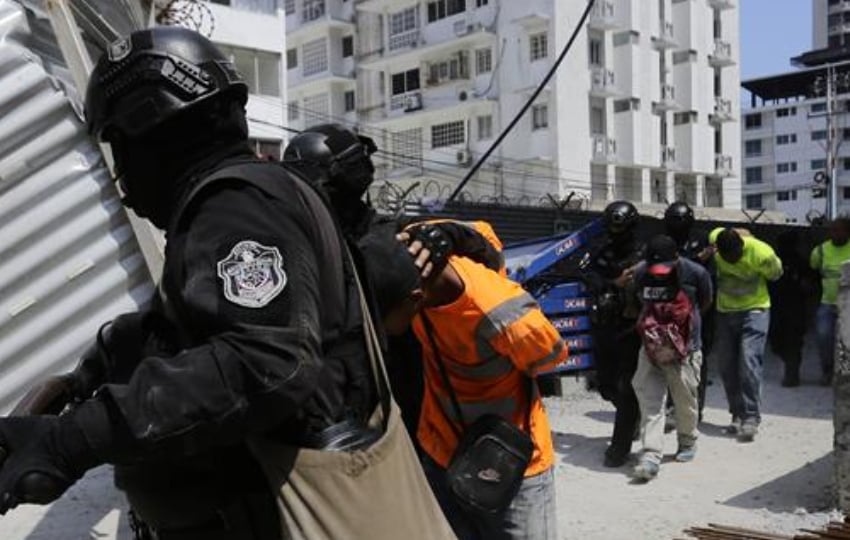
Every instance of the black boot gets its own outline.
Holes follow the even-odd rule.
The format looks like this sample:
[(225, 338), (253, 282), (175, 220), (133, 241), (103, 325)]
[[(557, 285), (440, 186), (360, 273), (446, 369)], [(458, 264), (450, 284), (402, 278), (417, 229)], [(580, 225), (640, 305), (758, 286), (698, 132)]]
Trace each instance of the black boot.
[(800, 385), (800, 379), (799, 374), (801, 359), (799, 354), (790, 353), (783, 358), (785, 367), (784, 374), (781, 384), (784, 387), (796, 387)]

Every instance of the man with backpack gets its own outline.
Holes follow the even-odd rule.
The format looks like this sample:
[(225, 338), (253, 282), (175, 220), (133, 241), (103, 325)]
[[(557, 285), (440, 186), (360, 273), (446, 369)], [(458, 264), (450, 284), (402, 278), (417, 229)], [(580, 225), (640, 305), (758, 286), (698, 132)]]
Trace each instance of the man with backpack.
[(634, 477), (647, 482), (657, 476), (663, 454), (663, 439), (666, 414), (665, 403), (668, 387), (674, 403), (678, 438), (677, 462), (688, 462), (694, 459), (698, 434), (698, 390), (702, 360), (701, 327), (701, 316), (711, 305), (713, 292), (710, 274), (700, 265), (686, 258), (680, 258), (675, 241), (670, 236), (658, 235), (648, 243), (646, 260), (635, 269), (637, 293), (643, 305), (637, 325), (641, 343), (637, 370), (632, 382), (640, 406), (643, 450), (642, 456), (634, 469)]

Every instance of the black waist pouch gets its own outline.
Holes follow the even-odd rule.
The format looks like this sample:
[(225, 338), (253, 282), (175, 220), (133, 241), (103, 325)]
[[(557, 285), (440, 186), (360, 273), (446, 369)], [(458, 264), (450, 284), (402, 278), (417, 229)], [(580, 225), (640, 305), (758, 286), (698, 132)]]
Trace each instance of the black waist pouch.
[(526, 470), (531, 460), (534, 448), (532, 440), (528, 434), (498, 415), (488, 414), (480, 417), (465, 429), (447, 470), (448, 486), (460, 505), (467, 511), (482, 514), (496, 514), (505, 510), (519, 491)]

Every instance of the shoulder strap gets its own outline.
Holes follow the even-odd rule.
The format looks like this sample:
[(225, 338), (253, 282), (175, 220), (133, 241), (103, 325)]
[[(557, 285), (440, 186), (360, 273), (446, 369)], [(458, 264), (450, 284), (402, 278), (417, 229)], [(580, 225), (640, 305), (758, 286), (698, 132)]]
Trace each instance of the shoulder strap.
[[(433, 325), (424, 310), (420, 312), (425, 330), (434, 353), (442, 380), (449, 394), (455, 414), (464, 428), (468, 426), (463, 416), (462, 410), (458, 399), (449, 377), (447, 368), (437, 345), (434, 335)], [(531, 411), (536, 386), (533, 378), (522, 373), (519, 373), (526, 385), (527, 399), (526, 429), (527, 433), (531, 434)], [(449, 426), (460, 439), (461, 433), (456, 427), (454, 422), (449, 419)]]

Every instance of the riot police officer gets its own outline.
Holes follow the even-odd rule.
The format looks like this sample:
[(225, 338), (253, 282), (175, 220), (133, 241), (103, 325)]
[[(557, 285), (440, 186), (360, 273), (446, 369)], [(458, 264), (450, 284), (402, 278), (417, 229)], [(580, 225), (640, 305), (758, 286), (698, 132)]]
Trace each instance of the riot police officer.
[[(409, 249), (424, 278), (433, 273), (438, 274), (446, 264), (450, 254), (465, 256), (496, 271), (505, 265), (500, 249), (471, 226), (458, 221), (444, 220), (438, 222), (413, 225), (410, 220), (397, 220), (378, 215), (368, 200), (368, 190), (374, 180), (375, 168), (371, 157), (378, 149), (373, 140), (339, 124), (323, 124), (310, 127), (293, 137), (285, 149), (283, 157), (284, 164), (318, 185), (327, 196), (346, 235), (354, 242), (360, 241), (368, 232), (383, 228), (399, 232), (406, 226), (412, 225), (403, 236), (410, 245)], [(422, 399), (424, 395), (424, 377), (422, 363), (413, 360), (421, 357), (420, 344), (411, 331), (399, 336), (388, 336), (387, 371), (407, 429), (415, 442)]]
[[(700, 264), (707, 269), (712, 277), (713, 282), (716, 281), (716, 274), (714, 270), (707, 235), (693, 232), (693, 227), (695, 220), (694, 211), (686, 202), (677, 201), (670, 204), (665, 211), (663, 220), (666, 234), (676, 242), (680, 256), (685, 257)], [(714, 303), (703, 315), (701, 331), (702, 355), (703, 360), (701, 366), (698, 390), (699, 419), (702, 420), (703, 412), (708, 381), (708, 355), (710, 354), (714, 330)], [(675, 417), (668, 412), (667, 418), (671, 421)], [(668, 406), (672, 408), (672, 402), (668, 400)]]
[(639, 309), (633, 283), (633, 268), (643, 259), (642, 248), (635, 235), (639, 214), (634, 205), (627, 201), (615, 201), (606, 206), (603, 217), (606, 233), (606, 238), (601, 248), (592, 253), (584, 268), (585, 278), (594, 296), (593, 324), (594, 354), (598, 388), (603, 398), (613, 403), (616, 409), (614, 428), (610, 444), (605, 453), (604, 465), (610, 467), (620, 467), (627, 461), (639, 422), (639, 407), (631, 382), (636, 369), (640, 344), (640, 340), (634, 328)]
[(69, 394), (78, 400), (71, 412), (58, 416), (30, 416), (0, 419), (0, 442), (5, 460), (0, 471), (0, 514), (23, 502), (47, 503), (57, 498), (90, 467), (106, 462), (114, 463), (116, 481), (145, 525), (157, 539), (262, 540), (280, 538), (280, 522), (266, 478), (245, 443), (258, 434), (292, 446), (337, 450), (367, 446), (377, 436), (365, 423), (377, 404), (376, 391), (362, 337), (362, 321), (349, 265), (326, 249), (334, 228), (329, 216), (310, 204), (313, 190), (279, 165), (258, 160), (248, 147), (245, 108), (248, 87), (229, 61), (208, 39), (183, 28), (159, 27), (138, 32), (111, 45), (93, 71), (85, 100), (89, 133), (110, 146), (125, 204), (167, 233), (161, 290), (149, 312), (122, 317), (86, 364), (70, 376)]

